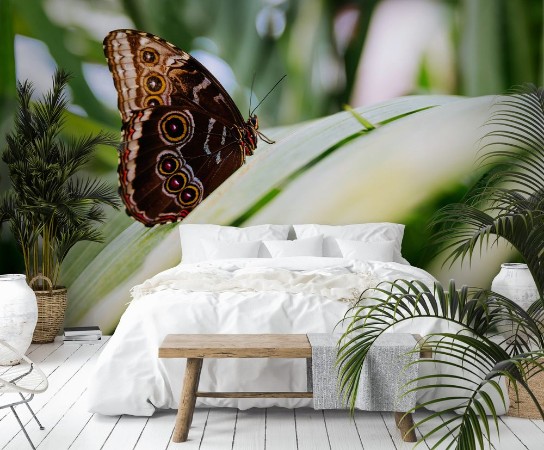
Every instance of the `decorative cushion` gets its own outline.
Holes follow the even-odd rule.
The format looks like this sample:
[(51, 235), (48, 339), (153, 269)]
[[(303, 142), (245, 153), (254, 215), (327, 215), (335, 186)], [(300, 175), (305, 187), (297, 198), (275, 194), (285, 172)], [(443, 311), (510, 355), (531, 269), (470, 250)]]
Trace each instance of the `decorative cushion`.
[(320, 235), (314, 237), (303, 239), (280, 241), (282, 240), (268, 241), (263, 241), (263, 245), (268, 249), (272, 258), (281, 257), (315, 256), (323, 256), (323, 237)]
[(344, 258), (349, 259), (354, 259), (364, 261), (375, 261), (390, 262), (394, 261), (395, 241), (385, 241), (367, 242), (355, 240), (350, 240), (338, 239), (336, 240)]
[[(270, 240), (286, 240), (290, 229), (290, 225), (260, 225), (241, 228), (228, 226), (224, 226), (209, 224), (180, 224), (179, 228), (182, 252), (182, 263), (191, 263), (206, 260), (206, 256), (202, 246), (201, 239), (208, 239), (232, 242), (240, 242)], [(265, 246), (260, 246), (260, 250), (259, 257), (267, 257), (271, 256)]]
[(293, 225), (297, 238), (306, 238), (319, 235), (323, 235), (323, 256), (330, 257), (342, 257), (342, 253), (336, 239), (355, 240), (366, 242), (389, 241), (394, 241), (394, 256), (393, 261), (404, 264), (409, 264), (407, 260), (402, 257), (401, 252), (401, 248), (404, 229), (404, 225), (391, 223), (370, 223), (366, 224), (334, 225), (304, 224)]

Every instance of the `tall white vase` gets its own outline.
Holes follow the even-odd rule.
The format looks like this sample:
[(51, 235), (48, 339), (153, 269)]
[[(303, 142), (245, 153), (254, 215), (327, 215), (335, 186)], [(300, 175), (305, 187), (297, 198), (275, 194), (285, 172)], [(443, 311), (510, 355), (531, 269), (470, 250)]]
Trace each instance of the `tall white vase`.
[(5, 341), (24, 355), (31, 343), (33, 334), (37, 321), (38, 314), (37, 301), (34, 292), (27, 284), (25, 275), (16, 274), (0, 275), (0, 339)]
[(491, 287), (492, 291), (496, 292), (510, 299), (526, 310), (533, 302), (539, 298), (538, 290), (533, 278), (526, 264), (518, 263), (505, 263), (501, 265), (501, 270), (493, 280)]

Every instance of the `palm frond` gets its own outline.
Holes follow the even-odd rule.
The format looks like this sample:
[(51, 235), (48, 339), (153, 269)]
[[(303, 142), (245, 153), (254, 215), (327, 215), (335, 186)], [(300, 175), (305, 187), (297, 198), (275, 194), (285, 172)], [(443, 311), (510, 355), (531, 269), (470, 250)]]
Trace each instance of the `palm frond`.
[(1, 201), (0, 220), (9, 222), (24, 256), (27, 275), (31, 276), (40, 271), (56, 282), (60, 265), (70, 249), (80, 240), (100, 242), (101, 236), (95, 225), (104, 221), (105, 217), (101, 207), (106, 205), (118, 208), (120, 203), (114, 189), (98, 181), (75, 179), (75, 174), (91, 157), (98, 145), (114, 145), (114, 140), (104, 132), (78, 139), (69, 139), (64, 141), (59, 133), (63, 127), (67, 100), (65, 91), (70, 75), (59, 69), (54, 75), (52, 88), (37, 102), (31, 103), (32, 85), (29, 81), (18, 85), (19, 106), (15, 121), (15, 129), (6, 138), (7, 147), (3, 154), (3, 159), (8, 165), (13, 191)]
[(119, 197), (109, 184), (97, 180), (93, 180), (86, 178), (77, 178), (75, 179), (71, 179), (67, 182), (66, 189), (71, 202), (84, 202), (88, 204), (92, 203), (95, 204), (97, 203), (106, 204), (113, 207), (120, 207), (120, 202)]
[(97, 134), (90, 134), (86, 136), (75, 138), (70, 138), (65, 142), (58, 143), (61, 149), (59, 157), (59, 162), (63, 168), (65, 177), (69, 178), (85, 165), (91, 159), (98, 145), (114, 146), (118, 146), (118, 139), (107, 133), (101, 132)]
[(462, 203), (447, 206), (436, 213), (430, 226), (435, 230), (433, 238), (438, 251), (447, 251), (449, 255), (446, 261), (471, 260), (475, 249), (489, 244), (492, 236), (506, 240), (523, 255), (537, 285), (541, 298), (544, 303), (544, 223), (544, 89), (530, 85), (518, 87), (509, 95), (500, 98), (486, 125), (489, 129), (482, 141), (480, 161), (480, 168), (487, 171), (481, 179), (467, 194)]
[(15, 130), (15, 135), (19, 136), (21, 139), (27, 142), (32, 142), (36, 135), (33, 125), (33, 114), (31, 106), (31, 100), (34, 90), (33, 83), (27, 80), (22, 83), (18, 82), (17, 87), (18, 106), (14, 124)]
[[(399, 280), (381, 284), (364, 292), (357, 303), (346, 314), (344, 320), (349, 321), (339, 346), (337, 362), (340, 376), (340, 389), (351, 408), (355, 407), (363, 365), (372, 346), (379, 337), (399, 323), (425, 318), (447, 321), (459, 331), (452, 333), (431, 333), (413, 351), (419, 354), (421, 346), (431, 350), (433, 359), (421, 358), (409, 364), (432, 365), (430, 374), (425, 373), (406, 383), (404, 395), (448, 388), (448, 395), (439, 395), (416, 406), (413, 411), (426, 406), (439, 411), (413, 425), (418, 428), (433, 417), (454, 412), (456, 417), (447, 420), (450, 436), (455, 437), (448, 448), (465, 449), (483, 449), (486, 442), (490, 443), (490, 429), (487, 416), (491, 416), (497, 429), (499, 425), (497, 417), (497, 401), (506, 407), (504, 380), (527, 389), (535, 402), (536, 400), (528, 384), (530, 378), (544, 369), (541, 359), (544, 355), (544, 350), (530, 351), (534, 348), (544, 349), (544, 343), (538, 319), (544, 316), (544, 309), (539, 301), (527, 312), (509, 299), (487, 290), (462, 287), (458, 289), (453, 281), (445, 288), (438, 283), (432, 288), (418, 281)], [(443, 424), (427, 432), (423, 439), (443, 429)], [(412, 322), (412, 326), (417, 327), (417, 322)]]
[(34, 110), (33, 125), (38, 136), (50, 135), (51, 138), (56, 138), (58, 134), (64, 125), (64, 114), (68, 103), (68, 99), (65, 92), (68, 82), (71, 77), (68, 73), (61, 69), (58, 69), (53, 76), (53, 85), (51, 89), (44, 94), (43, 98), (35, 103)]
[[(431, 365), (432, 375), (420, 375), (405, 385), (404, 395), (415, 392), (420, 395), (428, 391), (435, 392), (442, 389), (448, 389), (448, 395), (437, 395), (415, 406), (410, 412), (423, 408), (431, 408), (434, 412), (414, 424), (414, 428), (420, 427), (434, 418), (452, 413), (456, 415), (446, 419), (423, 436), (419, 442), (448, 427), (448, 431), (439, 443), (444, 441), (447, 435), (452, 440), (448, 448), (455, 448), (461, 450), (483, 449), (486, 443), (491, 445), (491, 428), (488, 421), (488, 415), (492, 419), (495, 429), (499, 430), (497, 404), (502, 404), (503, 411), (507, 406), (505, 382), (523, 386), (534, 397), (528, 385), (528, 379), (543, 371), (544, 367), (540, 360), (544, 355), (544, 351), (532, 352), (510, 358), (500, 345), (485, 337), (476, 335), (465, 329), (457, 333), (434, 333), (427, 336), (423, 345), (432, 352), (432, 359), (426, 358), (416, 360), (410, 364)], [(419, 354), (420, 350), (419, 346), (412, 351)]]
[(340, 366), (340, 387), (346, 399), (350, 399), (350, 406), (354, 407), (362, 365), (369, 350), (379, 336), (397, 324), (422, 318), (442, 319), (456, 325), (460, 329), (465, 329), (476, 335), (494, 335), (501, 326), (514, 324), (514, 329), (518, 333), (505, 336), (508, 343), (507, 350), (503, 350), (503, 356), (507, 357), (520, 349), (528, 351), (534, 346), (542, 347), (544, 343), (538, 327), (530, 315), (512, 301), (502, 296), (482, 289), (456, 288), (455, 283), (450, 281), (447, 291), (437, 282), (432, 289), (418, 281), (398, 280), (394, 282), (386, 282), (364, 292), (356, 305), (347, 312), (344, 321), (349, 321), (339, 346), (338, 359)]

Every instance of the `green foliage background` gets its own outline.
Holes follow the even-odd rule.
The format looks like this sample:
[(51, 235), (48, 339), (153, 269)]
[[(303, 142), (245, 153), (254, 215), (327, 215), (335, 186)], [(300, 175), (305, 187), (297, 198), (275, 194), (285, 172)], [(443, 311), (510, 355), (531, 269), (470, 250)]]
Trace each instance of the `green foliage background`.
[[(255, 73), (255, 95), (258, 100), (285, 73), (287, 78), (258, 110), (260, 122), (264, 128), (284, 126), (270, 131), (271, 135), (281, 136), (294, 129), (289, 126), (341, 111), (345, 103), (349, 103), (355, 85), (357, 70), (369, 28), (381, 0), (296, 0), (271, 2), (251, 0), (60, 0), (52, 1), (30, 0), (0, 0), (0, 144), (3, 149), (5, 132), (11, 128), (15, 91), (15, 35), (22, 35), (43, 42), (57, 65), (75, 75), (70, 85), (73, 104), (81, 108), (86, 116), (69, 113), (67, 129), (74, 135), (103, 130), (117, 132), (120, 127), (119, 114), (102, 103), (85, 78), (83, 65), (88, 63), (105, 65), (101, 40), (86, 27), (63, 16), (63, 6), (78, 5), (83, 9), (121, 17), (136, 28), (156, 34), (187, 50), (205, 50), (223, 59), (233, 71), (237, 83), (232, 95), (242, 112), (247, 111), (252, 79)], [(473, 96), (502, 93), (512, 86), (525, 82), (544, 84), (544, 62), (543, 3), (539, 0), (435, 0), (446, 8), (448, 21), (444, 24), (455, 52), (455, 80), (449, 92), (442, 92), (430, 76), (430, 62), (422, 56), (414, 91), (405, 94), (449, 94)], [(433, 267), (434, 257), (424, 250), (430, 234), (425, 227), (431, 214), (446, 203), (459, 200), (481, 173), (467, 171), (456, 179), (448, 180), (428, 194), (398, 220), (407, 224), (403, 252), (412, 264), (429, 269)], [(109, 211), (109, 219), (103, 229), (107, 239), (104, 244), (78, 244), (69, 256), (63, 269), (63, 281), (69, 287), (99, 282), (81, 276), (98, 256), (113, 252), (110, 243), (127, 237), (138, 238), (142, 248), (153, 248), (153, 236), (168, 233), (164, 230), (145, 230), (121, 212)], [(285, 28), (279, 37), (261, 36), (256, 32), (256, 17), (271, 4), (285, 16)], [(8, 232), (4, 229), (0, 238), (0, 273), (22, 272), (22, 260)], [(348, 8), (360, 12), (356, 28), (344, 50), (335, 44), (334, 19)], [(103, 147), (87, 170), (116, 184), (117, 154), (110, 148)], [(104, 292), (81, 296), (71, 292), (68, 320), (74, 323), (80, 320)], [(341, 82), (328, 87), (319, 82), (319, 75), (325, 66), (334, 66), (342, 72)], [(9, 182), (5, 166), (0, 162), (0, 189), (6, 189)], [(239, 224), (247, 224), (257, 220), (250, 208)], [(138, 269), (141, 262), (135, 259), (127, 267), (126, 276)], [(338, 134), (337, 145), (344, 145), (345, 135)], [(490, 280), (482, 278), (482, 286)], [(429, 101), (440, 105), (443, 101)]]

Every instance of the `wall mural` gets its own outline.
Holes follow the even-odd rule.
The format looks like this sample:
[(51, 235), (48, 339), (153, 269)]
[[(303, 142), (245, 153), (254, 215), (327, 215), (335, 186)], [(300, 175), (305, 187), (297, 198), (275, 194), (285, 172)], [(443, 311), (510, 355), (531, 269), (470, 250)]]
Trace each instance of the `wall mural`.
[[(102, 147), (86, 170), (114, 185), (119, 177), (121, 198), (133, 220), (122, 211), (108, 210), (103, 243), (79, 243), (63, 262), (61, 279), (69, 288), (67, 324), (99, 324), (105, 333), (113, 331), (130, 298), (131, 287), (180, 262), (181, 249), (175, 221), (243, 226), (267, 223), (306, 223), (343, 224), (387, 221), (406, 224), (402, 253), (412, 265), (426, 269), (443, 282), (455, 277), (458, 284), (488, 286), (504, 260), (517, 261), (511, 249), (500, 245), (474, 259), (471, 266), (447, 265), (428, 248), (430, 218), (441, 206), (459, 199), (484, 173), (476, 169), (486, 125), (498, 95), (519, 82), (541, 83), (540, 27), (533, 19), (542, 17), (542, 5), (523, 1), (518, 14), (508, 14), (504, 5), (481, 2), (411, 1), (386, 0), (366, 2), (307, 1), (246, 1), (228, 2), (201, 1), (171, 2), (78, 2), (33, 0), (31, 9), (10, 1), (0, 4), (2, 42), (9, 42), (0, 78), (1, 140), (12, 125), (16, 80), (33, 79), (38, 92), (46, 90), (56, 66), (73, 73), (66, 129), (81, 136), (100, 131), (123, 135), (119, 157), (111, 147)], [(8, 230), (4, 227), (0, 242), (0, 273), (21, 272), (21, 260)], [(259, 107), (260, 129), (249, 99), (258, 104), (284, 73), (288, 76)], [(481, 21), (500, 17), (505, 28), (481, 26)], [(7, 189), (7, 171), (0, 162), (0, 189)], [(523, 30), (530, 38), (515, 44), (516, 30)], [(520, 54), (528, 55), (516, 64), (503, 64)], [(114, 81), (101, 53), (104, 36), (104, 49)], [(492, 15), (484, 8), (497, 8)], [(247, 120), (239, 111), (249, 111)]]

